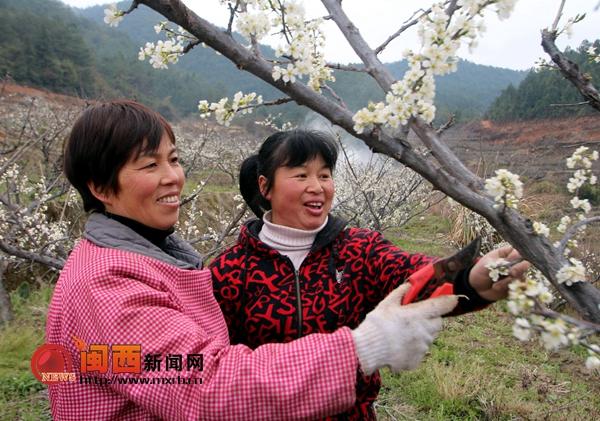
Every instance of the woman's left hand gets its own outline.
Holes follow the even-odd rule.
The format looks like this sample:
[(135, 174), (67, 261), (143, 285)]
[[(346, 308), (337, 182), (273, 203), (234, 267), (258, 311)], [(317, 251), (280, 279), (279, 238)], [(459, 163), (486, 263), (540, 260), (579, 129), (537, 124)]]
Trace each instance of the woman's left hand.
[(472, 269), (469, 276), (469, 283), (477, 292), (481, 297), (489, 301), (495, 301), (506, 298), (508, 294), (508, 286), (513, 280), (521, 278), (530, 266), (529, 262), (523, 261), (510, 268), (508, 276), (503, 277), (496, 282), (493, 282), (489, 275), (489, 271), (485, 266), (497, 260), (502, 259), (512, 262), (522, 259), (520, 255), (512, 246), (506, 246), (494, 250), (483, 256), (475, 265)]

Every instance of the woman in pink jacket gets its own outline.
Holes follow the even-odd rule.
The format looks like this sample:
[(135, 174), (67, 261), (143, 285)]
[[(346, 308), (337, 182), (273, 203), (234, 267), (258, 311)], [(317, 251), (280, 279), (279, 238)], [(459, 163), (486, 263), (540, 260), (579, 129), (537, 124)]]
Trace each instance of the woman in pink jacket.
[(193, 248), (173, 233), (178, 217), (184, 175), (178, 161), (173, 130), (160, 115), (133, 101), (116, 101), (90, 106), (76, 121), (65, 148), (64, 173), (81, 195), (85, 210), (90, 212), (82, 238), (69, 256), (57, 283), (47, 317), (46, 342), (64, 348), (75, 365), (76, 381), (59, 381), (48, 386), (52, 412), (55, 420), (123, 419), (132, 420), (166, 419), (279, 420), (316, 418), (338, 413), (354, 405), (357, 372), (371, 373), (384, 365), (396, 370), (413, 368), (419, 363), (441, 326), (440, 316), (454, 309), (456, 296), (447, 296), (401, 307), (400, 303), (406, 288), (396, 289), (353, 330), (343, 327), (330, 334), (314, 334), (286, 344), (268, 344), (253, 350), (243, 345), (230, 346), (226, 323), (213, 295), (210, 271), (201, 269), (200, 258)]

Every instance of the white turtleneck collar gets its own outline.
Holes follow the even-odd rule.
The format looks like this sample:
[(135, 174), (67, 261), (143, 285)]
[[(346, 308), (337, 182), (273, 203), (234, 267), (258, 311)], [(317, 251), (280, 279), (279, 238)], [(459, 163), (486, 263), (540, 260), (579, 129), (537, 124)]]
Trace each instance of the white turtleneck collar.
[(263, 217), (263, 225), (259, 234), (259, 239), (282, 254), (288, 256), (292, 262), (297, 271), (301, 264), (309, 252), (314, 242), (316, 235), (324, 228), (328, 221), (328, 216), (321, 226), (313, 230), (303, 230), (275, 224), (271, 220), (271, 211), (267, 211)]

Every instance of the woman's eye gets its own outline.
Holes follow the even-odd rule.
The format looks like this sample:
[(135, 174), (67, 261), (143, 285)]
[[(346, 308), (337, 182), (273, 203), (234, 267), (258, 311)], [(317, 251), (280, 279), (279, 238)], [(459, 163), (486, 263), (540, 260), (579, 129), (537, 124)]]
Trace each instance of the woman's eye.
[(154, 162), (147, 164), (142, 168), (145, 169), (150, 169), (155, 167), (158, 165)]
[(171, 160), (172, 163), (177, 163), (179, 162), (179, 158), (176, 156), (174, 157), (172, 157)]

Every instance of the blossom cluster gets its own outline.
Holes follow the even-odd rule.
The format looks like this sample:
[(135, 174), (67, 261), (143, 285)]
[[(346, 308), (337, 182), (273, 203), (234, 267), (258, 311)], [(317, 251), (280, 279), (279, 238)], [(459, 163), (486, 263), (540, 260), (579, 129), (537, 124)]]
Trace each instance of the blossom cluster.
[[(5, 194), (9, 202), (20, 203), (36, 198), (32, 205), (12, 208), (0, 207), (0, 240), (8, 241), (21, 249), (52, 256), (61, 255), (72, 246), (73, 241), (69, 234), (69, 224), (63, 219), (56, 220), (49, 218), (49, 202), (52, 197), (52, 183), (47, 182), (46, 178), (42, 175), (32, 181), (32, 177), (23, 174), (21, 167), (18, 163), (12, 163), (0, 176), (0, 184), (6, 186)], [(67, 198), (67, 204), (72, 201), (69, 194)]]
[(184, 50), (183, 44), (179, 42), (174, 43), (173, 41), (169, 40), (165, 41), (159, 40), (156, 44), (151, 42), (147, 42), (144, 47), (141, 47), (138, 56), (139, 60), (142, 61), (149, 57), (149, 63), (156, 69), (168, 69), (168, 63), (177, 63)]
[(237, 113), (246, 114), (252, 112), (253, 108), (262, 104), (263, 101), (261, 96), (253, 92), (245, 95), (239, 90), (234, 96), (230, 102), (227, 96), (221, 99), (217, 102), (209, 103), (205, 100), (199, 101), (198, 107), (201, 118), (205, 118), (214, 113), (218, 123), (223, 125), (228, 126), (233, 118)]
[(452, 18), (444, 10), (444, 3), (437, 3), (432, 6), (430, 13), (421, 18), (418, 33), (421, 43), (421, 49), (418, 53), (408, 50), (404, 53), (409, 65), (409, 69), (401, 80), (393, 84), (390, 91), (386, 96), (386, 103), (372, 104), (358, 111), (354, 116), (354, 130), (361, 134), (365, 129), (374, 125), (385, 124), (395, 127), (406, 124), (411, 117), (419, 117), (430, 123), (435, 115), (434, 97), (435, 89), (434, 76), (447, 74), (456, 71), (458, 61), (457, 52), (461, 45), (462, 40), (467, 40), (470, 49), (475, 48), (477, 44), (477, 38), (485, 29), (481, 15), (484, 8), (495, 3), (497, 14), (502, 18), (507, 18), (514, 6), (515, 0), (460, 0), (456, 3), (459, 7)]
[(509, 296), (508, 307), (510, 312), (517, 317), (512, 327), (513, 335), (522, 341), (529, 341), (537, 332), (540, 341), (547, 350), (553, 351), (566, 346), (581, 344), (588, 348), (589, 355), (586, 361), (586, 367), (590, 370), (600, 370), (600, 349), (597, 345), (588, 343), (587, 334), (578, 326), (560, 317), (544, 317), (539, 310), (548, 305), (554, 300), (549, 288), (549, 284), (545, 277), (537, 270), (531, 269), (524, 280), (513, 281), (509, 286)]
[(522, 197), (523, 193), (523, 185), (518, 175), (512, 173), (505, 169), (500, 169), (495, 171), (496, 176), (485, 180), (485, 187), (486, 193), (494, 197), (495, 205), (493, 206), (497, 209), (502, 207), (517, 208), (518, 202)]
[[(586, 183), (593, 185), (597, 183), (597, 177), (593, 175), (591, 169), (594, 161), (598, 160), (599, 155), (597, 151), (593, 151), (584, 145), (575, 150), (573, 154), (567, 159), (567, 168), (574, 170), (573, 176), (569, 178), (567, 186), (568, 191), (575, 194), (570, 203), (573, 209), (578, 212), (577, 216), (579, 220), (585, 219), (587, 214), (591, 211), (591, 205), (588, 199), (582, 199), (578, 197), (579, 189)], [(563, 266), (557, 274), (557, 281), (569, 285), (576, 282), (583, 282), (586, 278), (586, 269), (580, 260), (573, 258), (569, 258), (570, 263)], [(572, 222), (572, 218), (566, 215), (561, 218), (557, 231), (560, 233), (565, 233), (568, 227)], [(577, 238), (570, 238), (565, 249), (565, 256), (569, 255), (572, 249), (577, 248)], [(585, 230), (585, 225), (582, 225), (579, 229), (577, 234), (582, 234)], [(555, 247), (559, 246), (559, 242), (555, 242)]]
[[(597, 177), (593, 175), (591, 170), (593, 162), (597, 160), (599, 155), (597, 151), (591, 151), (587, 146), (581, 146), (575, 150), (571, 157), (567, 158), (567, 168), (575, 170), (573, 177), (570, 178), (567, 186), (568, 192), (575, 193), (584, 184), (587, 182), (592, 185), (597, 184)], [(582, 206), (578, 200), (573, 207), (577, 208)], [(590, 211), (587, 209), (586, 213)]]
[(323, 51), (325, 43), (325, 36), (321, 26), (324, 20), (320, 19), (307, 20), (303, 5), (297, 0), (280, 1), (275, 4), (267, 0), (246, 0), (241, 2), (242, 12), (237, 12), (236, 28), (246, 39), (253, 41), (259, 41), (269, 34), (272, 28), (282, 28), (275, 33), (283, 42), (276, 49), (276, 56), (284, 59), (272, 67), (272, 76), (275, 81), (280, 80), (286, 83), (295, 83), (297, 79), (307, 77), (307, 86), (319, 93), (323, 84), (334, 79), (332, 70), (326, 66)]
[(533, 223), (533, 231), (538, 235), (544, 236), (545, 237), (549, 237), (550, 231), (549, 227), (545, 224), (537, 221)]
[[(553, 298), (549, 288), (549, 282), (539, 271), (531, 269), (524, 280), (513, 281), (509, 286), (509, 296), (508, 307), (511, 313), (517, 316), (513, 326), (513, 333), (519, 340), (529, 340), (535, 332), (539, 335), (539, 339), (548, 350), (555, 350), (559, 348), (580, 343), (585, 345), (590, 353), (585, 365), (589, 369), (600, 369), (600, 347), (587, 343), (586, 335), (578, 325), (560, 317), (551, 317), (541, 311), (544, 307), (552, 302)], [(575, 172), (569, 180), (567, 187), (570, 192), (577, 194), (580, 187), (587, 183), (594, 185), (597, 181), (591, 170), (593, 162), (598, 159), (598, 153), (584, 146), (577, 149), (567, 160), (567, 167)], [(505, 170), (498, 170), (495, 177), (485, 181), (486, 192), (494, 197), (497, 207), (502, 204), (509, 206), (516, 205), (516, 200), (522, 196), (522, 185), (516, 176)], [(586, 268), (581, 261), (571, 257), (568, 261), (556, 274), (557, 283), (568, 285), (586, 280)], [(584, 219), (586, 214), (590, 212), (591, 206), (587, 199), (581, 199), (576, 195), (571, 201), (571, 205), (578, 214), (578, 219)], [(493, 281), (508, 271), (506, 261), (499, 260), (486, 265)], [(533, 222), (533, 230), (535, 234), (548, 237), (550, 233), (549, 227), (540, 222)], [(568, 227), (573, 221), (572, 217), (565, 215), (561, 219), (557, 229), (558, 233), (565, 233)], [(570, 237), (566, 243), (565, 256), (569, 256), (570, 250), (577, 248), (577, 240)], [(583, 231), (584, 225), (578, 231)], [(556, 241), (555, 248), (560, 243)]]
[(563, 283), (569, 286), (577, 282), (584, 282), (586, 278), (586, 272), (585, 268), (582, 263), (578, 260), (574, 258), (570, 258), (571, 265), (565, 265), (561, 268), (557, 274), (557, 280), (559, 283)]

